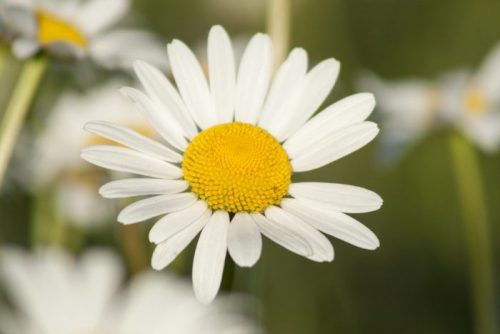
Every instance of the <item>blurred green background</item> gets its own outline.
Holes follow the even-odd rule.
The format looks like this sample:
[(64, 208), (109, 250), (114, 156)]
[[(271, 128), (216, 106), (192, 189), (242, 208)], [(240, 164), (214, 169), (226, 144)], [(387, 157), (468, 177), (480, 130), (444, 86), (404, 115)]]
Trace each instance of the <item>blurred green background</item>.
[[(231, 268), (226, 272), (225, 287), (256, 294), (261, 300), (259, 316), (268, 333), (472, 333), (473, 326), (467, 259), (459, 204), (452, 175), (447, 139), (447, 131), (432, 135), (409, 150), (399, 164), (388, 168), (378, 164), (376, 158), (376, 142), (357, 152), (317, 171), (299, 174), (297, 180), (316, 180), (353, 184), (374, 190), (384, 198), (385, 203), (380, 211), (356, 216), (379, 236), (381, 247), (372, 253), (332, 239), (337, 254), (334, 262), (320, 264), (306, 260), (266, 241), (261, 261), (252, 269)], [(500, 40), (500, 1), (492, 0), (294, 0), (291, 46), (303, 46), (309, 53), (312, 63), (333, 56), (342, 62), (340, 81), (330, 99), (334, 100), (355, 92), (354, 83), (359, 70), (369, 69), (387, 78), (421, 77), (428, 78), (447, 70), (478, 65), (491, 47)], [(209, 26), (221, 23), (232, 35), (247, 34), (265, 30), (265, 1), (209, 0), (139, 0), (134, 4), (141, 16), (136, 18), (167, 40), (178, 38), (192, 45), (205, 42)], [(3, 191), (0, 202), (0, 242), (26, 244), (33, 201), (29, 195), (14, 187)], [(500, 221), (500, 154), (480, 157), (487, 197), (497, 265), (500, 259), (499, 237)], [(89, 244), (111, 245), (116, 243), (112, 227), (109, 231), (92, 232), (85, 242)], [(64, 82), (64, 74), (55, 73), (45, 80), (44, 90), (54, 94)], [(48, 104), (45, 97), (37, 101), (37, 110)], [(188, 272), (190, 264), (173, 266)], [(191, 261), (189, 255), (184, 255), (185, 261)], [(496, 277), (500, 277), (496, 264)]]

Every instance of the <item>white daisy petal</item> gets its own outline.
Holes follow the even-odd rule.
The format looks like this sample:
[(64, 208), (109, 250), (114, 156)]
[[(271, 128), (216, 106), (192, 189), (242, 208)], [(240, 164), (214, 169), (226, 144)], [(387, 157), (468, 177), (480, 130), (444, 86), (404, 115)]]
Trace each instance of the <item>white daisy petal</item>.
[(252, 124), (256, 124), (268, 89), (272, 68), (272, 44), (269, 36), (262, 34), (256, 34), (250, 41), (243, 55), (239, 68), (236, 89), (235, 112), (235, 119), (238, 121)]
[(340, 63), (334, 59), (327, 59), (315, 66), (306, 76), (300, 89), (298, 100), (289, 113), (287, 118), (282, 122), (280, 127), (275, 134), (276, 138), (281, 142), (297, 131), (314, 113), (320, 107), (331, 91), (337, 79), (340, 68)]
[(302, 256), (308, 257), (313, 255), (313, 249), (299, 231), (296, 230), (293, 225), (288, 225), (287, 222), (277, 221), (271, 221), (263, 215), (259, 213), (253, 213), (251, 215), (254, 221), (265, 236), (274, 242), (289, 250), (290, 251)]
[(180, 211), (192, 206), (193, 204), (197, 202), (197, 196), (192, 193), (181, 193), (179, 194), (174, 194), (160, 195), (137, 201), (127, 206), (119, 213), (118, 218), (119, 222), (126, 225), (140, 222), (157, 216)]
[(219, 289), (221, 281), (227, 249), (227, 238), (229, 223), (229, 216), (227, 212), (223, 211), (215, 211), (200, 235), (194, 256), (192, 277), (194, 290), (198, 300), (203, 303), (210, 303), (215, 297)]
[(81, 157), (85, 160), (95, 165), (105, 168), (113, 170), (147, 176), (155, 178), (174, 179), (182, 177), (182, 173), (181, 169), (167, 162), (152, 158), (147, 155), (129, 149), (113, 146), (99, 145), (101, 146), (91, 146), (82, 150)]
[(281, 207), (285, 210), (300, 218), (322, 232), (333, 236), (358, 247), (371, 250), (378, 248), (380, 244), (378, 239), (372, 231), (362, 224), (353, 218), (342, 213), (331, 210), (323, 210), (313, 205), (313, 202), (309, 202), (286, 198), (281, 203)]
[(102, 121), (93, 121), (88, 123), (84, 127), (85, 130), (92, 133), (129, 147), (138, 151), (149, 155), (155, 158), (176, 163), (183, 161), (181, 155), (167, 147), (128, 128), (108, 122)]
[(307, 257), (313, 261), (322, 262), (326, 261), (331, 262), (334, 258), (334, 252), (333, 247), (328, 239), (321, 233), (311, 226), (306, 223), (296, 216), (276, 206), (270, 206), (265, 210), (265, 214), (268, 219), (274, 222), (283, 222), (283, 224), (291, 225), (291, 228), (295, 229), (307, 242), (310, 246), (312, 248), (313, 254)]
[(299, 183), (294, 183), (289, 186), (289, 194), (299, 200), (312, 201), (324, 206), (327, 205), (331, 210), (340, 212), (351, 213), (359, 213), (375, 211), (379, 209), (383, 202), (382, 198), (374, 192), (360, 187), (349, 185), (331, 183), (311, 182), (301, 182)]
[(177, 91), (164, 74), (153, 66), (143, 61), (138, 60), (134, 62), (134, 68), (137, 75), (148, 95), (154, 100), (161, 104), (166, 108), (166, 112), (170, 113), (175, 119), (186, 133), (187, 137), (191, 139), (199, 133), (193, 120), (189, 115), (187, 109)]
[(161, 270), (168, 266), (187, 246), (205, 226), (208, 222), (211, 216), (211, 210), (206, 210), (196, 221), (186, 227), (181, 231), (170, 238), (158, 244), (153, 253), (151, 261), (152, 268), (156, 270)]
[(169, 180), (145, 178), (133, 178), (131, 179), (126, 179), (108, 182), (99, 189), (100, 195), (106, 198), (122, 198), (140, 196), (172, 194), (179, 193), (187, 189), (189, 185), (185, 180)]
[(79, 9), (77, 17), (79, 25), (87, 35), (92, 35), (113, 25), (125, 15), (130, 5), (130, 0), (90, 0), (83, 3)]
[(39, 51), (40, 47), (40, 46), (35, 40), (29, 39), (19, 38), (14, 41), (12, 45), (12, 51), (17, 58), (24, 59), (29, 58)]
[(306, 51), (301, 48), (296, 48), (291, 51), (289, 56), (277, 71), (264, 105), (261, 116), (259, 118), (259, 125), (273, 134), (277, 131), (282, 120), (287, 117), (288, 113), (296, 101), (297, 91), (306, 75), (308, 60)]
[(301, 172), (319, 168), (343, 157), (359, 149), (369, 143), (379, 132), (378, 126), (374, 123), (370, 122), (363, 122), (334, 132), (317, 142), (305, 152), (299, 155), (291, 160), (292, 167), (294, 172)]
[(197, 201), (195, 204), (184, 210), (170, 214), (164, 217), (157, 222), (155, 224), (149, 232), (149, 241), (153, 243), (158, 244), (172, 237), (197, 220), (205, 211), (209, 210), (205, 201)]
[(364, 121), (371, 113), (375, 105), (375, 100), (372, 94), (366, 93), (360, 93), (345, 98), (335, 103), (316, 115), (303, 126), (283, 144), (283, 146), (291, 159), (305, 152), (330, 134), (342, 128), (350, 126), (356, 123)]
[(234, 55), (230, 39), (226, 31), (220, 26), (214, 26), (210, 31), (208, 41), (208, 58), (210, 85), (212, 99), (214, 108), (218, 115), (218, 119), (220, 123), (227, 123), (233, 121), (234, 113), (234, 101), (236, 81), (235, 64)]
[(230, 255), (237, 264), (242, 267), (252, 267), (257, 262), (260, 257), (262, 248), (262, 240), (259, 228), (249, 214), (245, 212), (236, 213), (229, 226), (228, 237), (228, 250)]
[(500, 102), (500, 43), (493, 48), (488, 55), (478, 71), (474, 79), (479, 88), (483, 90), (488, 99), (491, 99), (493, 102), (498, 103)]
[(136, 89), (128, 87), (122, 87), (120, 92), (131, 99), (152, 127), (170, 144), (183, 152), (188, 145), (179, 128), (175, 126), (176, 122), (171, 117), (168, 113), (162, 112), (160, 107), (141, 92)]
[(173, 74), (175, 78), (177, 86), (184, 101), (191, 115), (200, 128), (205, 129), (217, 124), (217, 116), (212, 106), (211, 98), (207, 82), (200, 65), (193, 53), (184, 43), (178, 40), (174, 40), (167, 48)]

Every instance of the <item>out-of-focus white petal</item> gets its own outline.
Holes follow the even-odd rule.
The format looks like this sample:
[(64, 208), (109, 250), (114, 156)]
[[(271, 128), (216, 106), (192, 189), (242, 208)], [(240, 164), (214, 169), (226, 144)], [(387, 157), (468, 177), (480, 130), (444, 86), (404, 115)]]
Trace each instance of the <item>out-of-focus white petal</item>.
[(130, 5), (130, 0), (88, 0), (82, 4), (79, 10), (77, 18), (79, 27), (83, 29), (85, 34), (92, 35), (111, 26), (121, 19), (126, 13)]
[(242, 267), (252, 267), (257, 262), (260, 257), (262, 248), (262, 240), (259, 228), (249, 214), (245, 212), (236, 213), (229, 226), (228, 239), (228, 250), (235, 263)]
[(239, 67), (236, 87), (235, 118), (238, 121), (253, 124), (257, 123), (270, 81), (272, 62), (272, 44), (268, 35), (258, 33), (250, 41), (244, 53), (241, 61)]
[(227, 238), (229, 223), (229, 216), (227, 212), (223, 211), (215, 211), (212, 216), (204, 228), (200, 235), (196, 249), (193, 262), (193, 271), (192, 275), (194, 291), (198, 299), (203, 303), (210, 303), (215, 297), (219, 289), (221, 281), (227, 249)]
[(474, 82), (485, 94), (489, 100), (494, 103), (500, 103), (500, 43), (493, 48), (493, 49), (487, 56), (476, 75), (474, 77)]

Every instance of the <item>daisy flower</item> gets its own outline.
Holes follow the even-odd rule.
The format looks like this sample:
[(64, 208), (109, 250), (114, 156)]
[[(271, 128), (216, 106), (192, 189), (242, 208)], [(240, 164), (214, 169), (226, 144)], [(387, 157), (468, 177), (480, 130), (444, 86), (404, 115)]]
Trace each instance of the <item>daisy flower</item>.
[(108, 68), (129, 67), (134, 59), (145, 59), (152, 62), (158, 66), (165, 67), (166, 63), (158, 44), (153, 35), (143, 30), (129, 29), (109, 29), (122, 19), (129, 10), (130, 0), (76, 0), (70, 1), (48, 0), (10, 0), (1, 5), (2, 16), (17, 34), (13, 44), (13, 52), (20, 58), (30, 57), (42, 49), (60, 57), (89, 58), (101, 65)]
[(33, 255), (18, 249), (4, 249), (0, 257), (0, 277), (16, 310), (0, 309), (0, 331), (5, 334), (66, 334), (71, 333), (94, 334), (106, 333), (121, 334), (133, 334), (142, 333), (153, 334), (174, 333), (178, 334), (219, 333), (259, 333), (257, 327), (248, 319), (235, 311), (244, 300), (227, 297), (210, 307), (201, 304), (192, 296), (189, 285), (177, 277), (148, 272), (140, 274), (124, 285), (123, 269), (119, 260), (111, 252), (103, 250), (88, 250), (77, 260), (61, 250), (55, 249), (44, 249)]
[(330, 93), (338, 76), (339, 64), (334, 58), (323, 61), (307, 72), (307, 53), (301, 48), (293, 49), (271, 82), (272, 45), (269, 36), (260, 33), (251, 38), (245, 50), (237, 71), (229, 36), (219, 25), (210, 30), (208, 41), (209, 83), (192, 51), (178, 39), (167, 46), (170, 63), (177, 89), (157, 69), (143, 61), (135, 61), (134, 68), (146, 92), (127, 87), (120, 91), (134, 101), (138, 109), (167, 143), (161, 144), (126, 128), (96, 121), (86, 125), (86, 130), (121, 144), (128, 148), (109, 145), (91, 146), (82, 151), (82, 158), (100, 167), (147, 176), (110, 182), (100, 189), (100, 193), (107, 198), (155, 195), (129, 205), (120, 212), (117, 220), (126, 225), (165, 215), (150, 229), (149, 240), (157, 245), (152, 258), (152, 267), (161, 271), (201, 232), (195, 251), (192, 276), (195, 293), (202, 302), (211, 302), (216, 295), (220, 284), (227, 251), (239, 266), (252, 267), (261, 255), (262, 243), (261, 234), (293, 252), (318, 262), (332, 261), (334, 257), (333, 247), (322, 231), (362, 248), (375, 249), (380, 245), (377, 237), (366, 227), (344, 213), (359, 213), (377, 210), (383, 201), (375, 192), (349, 185), (313, 182), (292, 183), (292, 174), (317, 169), (345, 156), (369, 143), (379, 131), (376, 124), (365, 121), (375, 105), (373, 95), (365, 93), (350, 96), (330, 106), (311, 118)]
[(438, 85), (429, 80), (420, 79), (384, 80), (371, 73), (365, 73), (361, 78), (359, 82), (360, 88), (372, 91), (377, 97), (377, 106), (381, 122), (381, 126), (383, 130), (381, 140), (382, 159), (391, 162), (398, 158), (404, 151), (409, 146), (421, 139), (437, 126), (440, 122), (439, 102), (440, 96)]
[[(88, 122), (97, 118), (122, 125), (131, 127), (144, 134), (152, 134), (153, 130), (137, 114), (133, 105), (116, 90), (123, 85), (117, 82), (109, 82), (86, 93), (80, 93), (69, 91), (65, 92), (59, 99), (45, 122), (45, 127), (41, 133), (29, 141), (34, 144), (24, 159), (29, 177), (26, 183), (34, 193), (50, 187), (54, 187), (55, 202), (57, 209), (68, 222), (76, 224), (82, 227), (93, 227), (110, 220), (115, 210), (107, 203), (103, 202), (97, 192), (99, 185), (106, 176), (102, 171), (90, 166), (80, 159), (79, 153), (82, 148), (93, 143), (105, 143), (97, 136), (90, 134), (82, 136), (81, 129)], [(26, 179), (26, 173), (22, 173), (22, 178)]]
[(497, 151), (500, 146), (500, 45), (497, 45), (486, 58), (475, 74), (464, 70), (448, 74), (444, 76), (440, 80), (442, 100), (441, 108), (444, 116), (454, 125), (459, 129), (476, 145), (485, 152), (490, 153)]

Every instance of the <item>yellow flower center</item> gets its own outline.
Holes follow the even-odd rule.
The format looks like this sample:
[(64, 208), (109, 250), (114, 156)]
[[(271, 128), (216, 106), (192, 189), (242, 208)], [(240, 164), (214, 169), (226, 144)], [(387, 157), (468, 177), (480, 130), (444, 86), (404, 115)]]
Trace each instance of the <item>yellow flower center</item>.
[(258, 127), (244, 123), (237, 122), (218, 125), (203, 131), (192, 141), (185, 152), (182, 167), (185, 180), (189, 182), (193, 192), (208, 203), (213, 210), (223, 210), (234, 213), (243, 211), (252, 212), (261, 212), (269, 206), (279, 204), (281, 200), (287, 193), (291, 178), (292, 170), (287, 154), (278, 141), (266, 131)]
[(471, 88), (467, 93), (465, 102), (467, 111), (471, 116), (477, 116), (483, 113), (486, 109), (488, 104), (487, 99), (483, 91), (475, 88)]
[(72, 25), (42, 10), (37, 10), (38, 30), (38, 39), (41, 45), (45, 45), (57, 42), (64, 42), (73, 44), (85, 48), (87, 45), (87, 41), (80, 31)]

